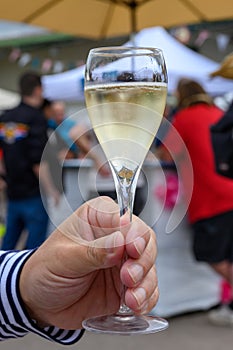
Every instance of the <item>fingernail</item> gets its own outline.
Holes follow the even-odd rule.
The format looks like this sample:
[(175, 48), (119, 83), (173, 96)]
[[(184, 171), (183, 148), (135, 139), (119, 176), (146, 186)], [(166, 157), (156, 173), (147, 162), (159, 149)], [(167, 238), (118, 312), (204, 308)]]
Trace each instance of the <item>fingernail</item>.
[(150, 303), (146, 302), (141, 309), (141, 314), (147, 313), (148, 312), (148, 308), (149, 304)]
[(106, 238), (105, 245), (106, 250), (107, 248), (107, 253), (110, 254), (115, 252), (115, 248), (121, 246), (122, 244), (122, 236), (118, 234), (120, 233), (118, 232), (113, 233), (113, 234)]
[(136, 289), (133, 292), (133, 294), (136, 300), (139, 307), (145, 302), (146, 298), (146, 292), (144, 288), (141, 287)]
[(142, 279), (144, 272), (143, 268), (142, 266), (138, 264), (136, 264), (132, 265), (129, 269), (128, 267), (128, 273), (129, 273), (131, 277), (134, 282), (135, 283), (136, 283)]
[(138, 237), (135, 242), (134, 244), (137, 251), (140, 255), (142, 254), (145, 248), (146, 244), (145, 240), (143, 239), (145, 238), (139, 237)]

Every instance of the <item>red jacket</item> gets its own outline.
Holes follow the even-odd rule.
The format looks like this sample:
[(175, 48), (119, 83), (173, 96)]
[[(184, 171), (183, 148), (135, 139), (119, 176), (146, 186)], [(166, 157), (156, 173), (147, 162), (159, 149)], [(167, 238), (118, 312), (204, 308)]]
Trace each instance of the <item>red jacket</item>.
[(227, 211), (233, 210), (233, 181), (217, 174), (215, 170), (214, 159), (210, 136), (210, 126), (218, 121), (223, 112), (215, 106), (210, 106), (204, 103), (200, 103), (181, 110), (175, 115), (173, 125), (180, 135), (188, 151), (193, 169), (193, 189), (192, 186), (192, 173), (189, 165), (182, 157), (182, 153), (184, 149), (182, 142), (175, 140), (173, 133), (170, 131), (163, 142), (172, 153), (173, 157), (180, 158), (180, 171), (185, 192), (192, 191), (190, 203), (188, 209), (189, 218), (191, 223), (223, 213)]

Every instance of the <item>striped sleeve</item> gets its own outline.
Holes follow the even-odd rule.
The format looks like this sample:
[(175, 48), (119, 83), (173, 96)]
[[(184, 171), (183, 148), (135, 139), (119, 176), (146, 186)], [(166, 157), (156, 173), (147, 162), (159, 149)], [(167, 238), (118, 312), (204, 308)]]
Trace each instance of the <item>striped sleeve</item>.
[(19, 291), (19, 278), (21, 270), (24, 264), (33, 252), (34, 251), (19, 251), (21, 252), (12, 251), (8, 252), (0, 251), (0, 340), (5, 340), (11, 338), (24, 337), (28, 332), (32, 332), (49, 340), (57, 342), (64, 345), (70, 345), (78, 341), (83, 334), (84, 330), (64, 330), (52, 326), (41, 329), (36, 324), (28, 315), (23, 304)]

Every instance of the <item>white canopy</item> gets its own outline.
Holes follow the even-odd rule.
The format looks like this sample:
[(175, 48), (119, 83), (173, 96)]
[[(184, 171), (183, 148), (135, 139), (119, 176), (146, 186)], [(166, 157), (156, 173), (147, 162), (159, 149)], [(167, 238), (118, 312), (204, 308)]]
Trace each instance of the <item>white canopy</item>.
[[(168, 89), (169, 93), (173, 93), (179, 80), (184, 77), (193, 79), (199, 82), (209, 94), (215, 96), (222, 95), (230, 91), (233, 91), (233, 81), (221, 78), (209, 78), (209, 74), (216, 69), (220, 64), (204, 56), (197, 53), (180, 43), (167, 32), (164, 28), (158, 27), (144, 29), (134, 37), (134, 45), (141, 47), (157, 47), (163, 50), (168, 72)], [(84, 66), (62, 73), (54, 75), (44, 76), (42, 81), (44, 86), (45, 96), (53, 100), (58, 99), (74, 101), (82, 101), (84, 98), (83, 91), (85, 66)], [(124, 45), (133, 45), (129, 42)]]
[(20, 98), (19, 94), (7, 90), (1, 89), (0, 90), (0, 111), (1, 111), (12, 108), (18, 104), (20, 100)]
[(43, 76), (42, 79), (44, 94), (45, 97), (52, 100), (75, 101), (79, 102), (84, 100), (84, 92), (83, 94), (84, 86), (84, 78), (85, 66), (81, 66), (81, 67), (73, 69), (69, 71), (53, 75)]

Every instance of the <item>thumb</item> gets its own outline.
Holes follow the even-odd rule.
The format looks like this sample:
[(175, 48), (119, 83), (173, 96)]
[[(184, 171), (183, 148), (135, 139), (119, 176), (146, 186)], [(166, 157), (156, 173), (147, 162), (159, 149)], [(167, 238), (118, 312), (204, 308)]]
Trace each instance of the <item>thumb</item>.
[(86, 259), (84, 259), (84, 265), (85, 273), (89, 273), (101, 269), (112, 267), (116, 265), (120, 262), (123, 255), (124, 249), (124, 237), (120, 231), (118, 231), (111, 234), (92, 241), (87, 243), (85, 250), (85, 255)]

